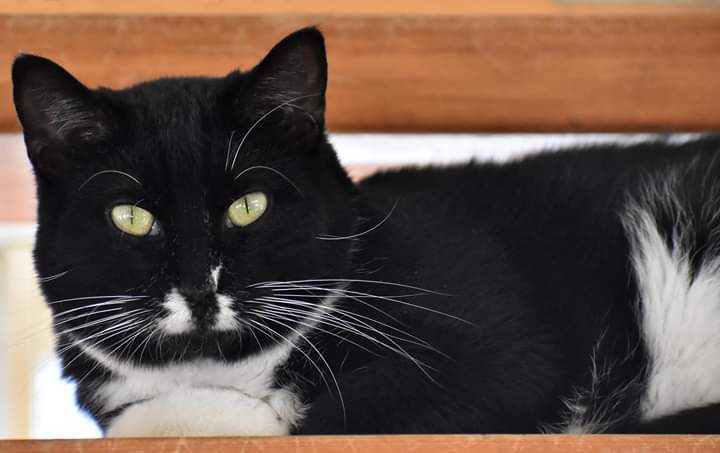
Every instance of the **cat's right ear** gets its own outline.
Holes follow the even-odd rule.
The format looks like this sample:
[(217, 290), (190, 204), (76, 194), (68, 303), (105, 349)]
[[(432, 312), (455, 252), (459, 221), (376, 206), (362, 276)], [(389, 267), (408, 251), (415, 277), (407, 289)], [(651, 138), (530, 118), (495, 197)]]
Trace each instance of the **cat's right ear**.
[(48, 59), (32, 55), (20, 55), (15, 60), (12, 67), (13, 97), (18, 117), (22, 126), (29, 157), (37, 170), (50, 173), (63, 171), (74, 148), (84, 145), (96, 143), (104, 139), (110, 131), (110, 114), (90, 90), (60, 66)]

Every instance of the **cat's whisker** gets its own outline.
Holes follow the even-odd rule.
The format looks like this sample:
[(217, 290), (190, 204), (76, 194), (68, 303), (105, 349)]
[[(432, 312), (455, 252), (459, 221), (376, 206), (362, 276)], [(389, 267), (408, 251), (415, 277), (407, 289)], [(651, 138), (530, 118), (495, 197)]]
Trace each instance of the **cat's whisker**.
[[(335, 323), (336, 327), (339, 327), (366, 339), (406, 358), (416, 365), (430, 380), (437, 384), (434, 378), (426, 372), (426, 368), (434, 371), (438, 371), (416, 358), (396, 342), (393, 340), (397, 338), (402, 341), (413, 343), (405, 339), (389, 335), (361, 322), (351, 322), (347, 320), (333, 316), (331, 312), (326, 313)], [(358, 328), (364, 328), (378, 334), (387, 340), (389, 344), (374, 337), (358, 330)], [(446, 357), (446, 355), (434, 348), (430, 347), (429, 349)], [(294, 311), (301, 316), (305, 316), (305, 312), (296, 310)], [(415, 344), (418, 346), (427, 347), (423, 345)]]
[(96, 338), (100, 338), (107, 334), (117, 330), (121, 330), (131, 325), (138, 320), (133, 316), (128, 319), (112, 325), (98, 332), (82, 337), (78, 337), (68, 334), (68, 341), (57, 345), (61, 347), (57, 351), (58, 355), (72, 348)]
[[(57, 351), (58, 355), (62, 354), (68, 350), (81, 345), (97, 338), (101, 339), (95, 342), (96, 344), (100, 344), (115, 336), (125, 333), (127, 329), (138, 325), (144, 322), (144, 320), (140, 320), (136, 317), (132, 317), (132, 318), (113, 325), (106, 328), (101, 331), (94, 334), (79, 338), (71, 338), (67, 345)], [(84, 354), (81, 347), (81, 352), (78, 356)], [(65, 364), (66, 368), (72, 361)]]
[(58, 332), (57, 331), (57, 335), (62, 335), (81, 330), (100, 324), (105, 323), (109, 321), (120, 319), (131, 316), (143, 311), (147, 311), (147, 309), (141, 308), (131, 310), (118, 314), (112, 315), (96, 320), (74, 327)]
[(143, 186), (139, 179), (126, 172), (118, 170), (108, 169), (109, 170), (104, 170), (96, 172), (84, 181), (78, 188), (78, 193), (89, 183), (98, 176), (105, 174), (116, 174), (127, 177), (142, 187)]
[[(238, 318), (238, 320), (240, 323), (241, 327), (245, 327), (253, 337), (262, 355), (265, 352), (260, 341), (255, 332), (255, 329), (250, 324), (246, 323), (244, 319)], [(238, 328), (236, 331), (240, 338), (242, 335), (242, 328)]]
[[(360, 320), (356, 319), (357, 314), (349, 312), (332, 307), (332, 308), (323, 313), (325, 319), (329, 318), (345, 327), (349, 326), (354, 328), (353, 332), (370, 340), (395, 352), (410, 358), (412, 356), (394, 340), (402, 341), (406, 343), (421, 347), (443, 356), (449, 358), (446, 354), (424, 341), (404, 331), (385, 325), (392, 328), (402, 334), (418, 340), (418, 342), (384, 332)], [(392, 347), (378, 339), (358, 330), (358, 328), (366, 329), (381, 336), (392, 343)], [(285, 310), (306, 315), (306, 311), (284, 307)], [(286, 300), (286, 303), (302, 306), (303, 304), (294, 301)], [(335, 316), (336, 313), (351, 318), (349, 320)], [(271, 300), (270, 303), (283, 303), (276, 300)], [(279, 309), (278, 305), (272, 305), (272, 309)], [(372, 321), (375, 322), (372, 318), (367, 318)], [(313, 306), (312, 303), (307, 305)], [(412, 358), (413, 361), (417, 360)]]
[(285, 180), (289, 184), (304, 198), (304, 194), (300, 188), (288, 177), (284, 174), (278, 170), (268, 166), (259, 165), (255, 165), (248, 168), (244, 170), (234, 177), (233, 180), (236, 180), (244, 174), (252, 170), (259, 169), (270, 171), (276, 174)]
[(149, 345), (153, 337), (158, 333), (159, 329), (158, 319), (161, 317), (161, 313), (155, 313), (153, 317), (149, 321), (150, 330), (144, 343), (145, 343), (140, 351), (140, 355), (138, 359), (139, 362), (142, 362), (142, 358), (144, 353)]
[(230, 171), (233, 170), (241, 149), (246, 140), (252, 131), (264, 120), (273, 113), (278, 110), (284, 107), (288, 106), (295, 101), (309, 98), (314, 97), (322, 96), (322, 93), (316, 93), (314, 94), (304, 95), (292, 98), (284, 102), (273, 108), (264, 114), (257, 120), (253, 123), (244, 135), (241, 140), (236, 150), (230, 167)]
[[(453, 319), (475, 327), (475, 323), (451, 314), (435, 309), (415, 304), (405, 301), (396, 299), (392, 297), (383, 296), (346, 289), (336, 288), (317, 288), (317, 290), (342, 294), (362, 296), (372, 299), (378, 299), (402, 305), (429, 312)], [(365, 283), (369, 283), (374, 282), (369, 280), (349, 279), (320, 279), (320, 281), (332, 281), (352, 283), (352, 282)], [(402, 286), (421, 291), (426, 291), (430, 294), (449, 295), (427, 290), (420, 288), (407, 285), (403, 285), (386, 282), (378, 282), (383, 284), (387, 284), (391, 286)], [(272, 289), (274, 287), (281, 287), (280, 283), (277, 285), (270, 285), (256, 286), (260, 288)], [(286, 283), (296, 283), (312, 282), (312, 280), (303, 280), (305, 281), (285, 282)]]
[[(327, 334), (339, 339), (343, 342), (347, 342), (375, 356), (380, 357), (380, 355), (373, 351), (346, 337), (344, 337), (335, 332), (331, 331), (310, 323), (304, 322), (304, 319), (310, 318), (312, 320), (330, 324), (330, 320), (317, 317), (312, 313), (309, 313), (307, 317), (302, 314), (284, 310), (275, 310), (276, 306), (267, 312), (265, 307), (264, 307), (253, 313), (271, 316), (278, 316), (289, 322), (294, 322), (298, 324)], [(343, 329), (338, 326), (334, 326), (339, 328)]]
[(112, 312), (116, 312), (123, 309), (122, 307), (117, 307), (115, 308), (109, 308), (101, 310), (94, 311), (91, 313), (85, 313), (78, 315), (76, 315), (58, 322), (53, 322), (53, 327), (58, 328), (56, 327), (78, 319), (87, 318), (93, 315)]
[[(115, 303), (109, 303), (103, 302), (103, 303), (80, 307), (62, 312), (54, 315), (52, 319), (47, 323), (43, 322), (41, 326), (37, 327), (25, 332), (22, 336), (8, 345), (14, 347), (26, 344), (38, 335), (51, 331), (59, 325), (64, 324), (73, 320), (79, 319), (86, 317), (92, 316), (93, 313), (102, 313), (111, 311), (111, 309), (101, 311), (97, 311), (89, 310), (90, 308), (102, 306), (115, 305)], [(88, 309), (91, 313), (84, 313), (68, 319), (63, 319), (64, 316), (71, 312), (75, 312)], [(112, 308), (113, 311), (121, 310), (122, 306), (116, 308)], [(55, 322), (54, 319), (60, 319), (60, 322)]]
[(115, 299), (108, 301), (87, 305), (66, 310), (53, 314), (54, 318), (59, 318), (63, 317), (69, 313), (85, 310), (95, 309), (101, 307), (114, 306), (118, 306), (117, 309), (122, 309), (121, 305), (131, 301), (138, 300), (136, 297), (131, 299), (123, 299), (121, 300)]
[(48, 301), (47, 304), (50, 305), (78, 301), (86, 300), (105, 299), (114, 299), (118, 301), (128, 299), (135, 299), (146, 298), (150, 296), (143, 296), (121, 295), (110, 295), (108, 296), (88, 296), (71, 298), (63, 299), (52, 301)]
[[(413, 356), (407, 351), (394, 342), (397, 347), (390, 345), (352, 327), (354, 324), (338, 318), (330, 319), (323, 317), (321, 321), (339, 328), (348, 332), (353, 333), (374, 343), (406, 358), (416, 365), (421, 371), (427, 377), (434, 383), (438, 382), (427, 373), (426, 369), (437, 371), (435, 368), (431, 367)], [(287, 316), (293, 319), (286, 318), (287, 321), (305, 324), (298, 320), (313, 316), (317, 314), (308, 315), (306, 312), (292, 309), (279, 310), (282, 314), (272, 312), (279, 307), (265, 307), (257, 312), (270, 316)], [(377, 356), (378, 354), (368, 350), (364, 347), (346, 338), (342, 337), (340, 338), (363, 349)], [(327, 333), (332, 333), (325, 330), (316, 328)]]
[(272, 317), (268, 317), (267, 320), (278, 324), (288, 329), (301, 338), (313, 349), (323, 363), (327, 368), (333, 381), (338, 394), (339, 400), (342, 408), (344, 421), (346, 422), (346, 409), (344, 399), (337, 379), (330, 365), (322, 353), (310, 340), (310, 339), (298, 330), (287, 324)]
[[(304, 285), (294, 285), (289, 289), (275, 288), (271, 289), (272, 294), (279, 296), (310, 298), (327, 298), (327, 295), (317, 295), (313, 293), (313, 290), (331, 292), (341, 296), (341, 297), (356, 301), (400, 324), (404, 326), (404, 323), (380, 308), (363, 300), (364, 298), (373, 299), (376, 297), (361, 296), (359, 295), (349, 295), (339, 291), (341, 288), (334, 287), (330, 288), (317, 287)], [(392, 298), (414, 297), (428, 295), (425, 293), (414, 293), (412, 294), (396, 295)], [(291, 291), (304, 291), (310, 293), (299, 296)]]
[(382, 226), (390, 217), (394, 212), (398, 204), (399, 200), (396, 200), (394, 204), (386, 216), (375, 225), (372, 227), (361, 232), (352, 235), (344, 236), (339, 236), (326, 234), (316, 235), (314, 239), (330, 241), (341, 240), (354, 239), (368, 234), (374, 231)]
[(382, 286), (386, 286), (404, 288), (431, 294), (450, 297), (454, 295), (405, 284), (376, 280), (339, 278), (335, 279), (327, 278), (322, 278), (320, 279), (309, 279), (282, 281), (274, 281), (259, 283), (248, 285), (249, 288), (260, 287), (264, 287), (281, 286), (288, 283), (295, 284), (310, 283), (308, 284), (321, 283), (353, 283), (372, 284)]
[(72, 270), (68, 270), (49, 276), (42, 277), (38, 275), (37, 280), (39, 283), (46, 283), (60, 278), (64, 276), (70, 272)]
[(232, 143), (234, 136), (236, 132), (234, 129), (231, 133), (230, 138), (228, 142), (226, 156), (224, 170), (226, 173), (228, 170), (229, 160), (232, 147)]
[[(250, 319), (246, 319), (245, 321), (257, 327), (260, 333), (264, 333), (273, 342), (273, 336), (288, 344), (293, 349), (294, 349), (304, 356), (319, 374), (328, 391), (331, 391), (329, 383), (327, 380), (323, 371), (311, 357), (297, 345), (270, 327), (258, 321)], [(270, 335), (267, 335), (269, 331)]]
[[(369, 321), (390, 329), (400, 334), (405, 335), (413, 341), (404, 340), (433, 350), (436, 352), (441, 353), (424, 340), (401, 329), (368, 316), (346, 310), (336, 306), (333, 306), (329, 311), (339, 313), (352, 318), (358, 318)], [(310, 307), (317, 306), (309, 302), (294, 299), (270, 297), (258, 299), (275, 303), (282, 303), (300, 305)]]

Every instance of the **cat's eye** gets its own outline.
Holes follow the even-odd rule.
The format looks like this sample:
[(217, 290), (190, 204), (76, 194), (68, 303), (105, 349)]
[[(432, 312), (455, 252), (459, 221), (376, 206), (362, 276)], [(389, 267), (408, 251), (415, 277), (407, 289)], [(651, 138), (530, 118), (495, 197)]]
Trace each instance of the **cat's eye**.
[(154, 217), (149, 211), (134, 205), (116, 205), (111, 212), (111, 217), (114, 224), (119, 230), (130, 235), (140, 237), (149, 235), (157, 230)]
[(231, 223), (236, 226), (244, 227), (254, 222), (263, 215), (267, 208), (268, 203), (266, 195), (261, 192), (252, 192), (244, 195), (233, 202), (228, 209), (227, 216)]

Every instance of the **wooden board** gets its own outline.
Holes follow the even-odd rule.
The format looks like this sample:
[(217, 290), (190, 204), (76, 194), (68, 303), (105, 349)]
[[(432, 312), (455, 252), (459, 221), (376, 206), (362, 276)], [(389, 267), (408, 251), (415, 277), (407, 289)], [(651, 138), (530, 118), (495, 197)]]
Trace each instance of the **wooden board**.
[(18, 453), (57, 453), (64, 452), (103, 453), (110, 451), (121, 451), (127, 453), (191, 452), (196, 453), (257, 453), (261, 452), (288, 453), (310, 452), (315, 453), (345, 452), (392, 453), (410, 452), (417, 453), (488, 453), (492, 452), (535, 453), (581, 452), (586, 453), (623, 452), (644, 453), (654, 452), (673, 453), (720, 452), (720, 436), (485, 436), (473, 436), (461, 435), (447, 436), (428, 435), (424, 436), (325, 436), (258, 438), (228, 438), (206, 439), (192, 438), (170, 439), (117, 439), (53, 441), (0, 441), (0, 451)]
[(658, 14), (691, 12), (702, 13), (712, 11), (717, 5), (717, 0), (497, 0), (449, 0), (439, 1), (417, 0), (302, 0), (127, 0), (110, 2), (106, 0), (3, 0), (0, 4), (0, 14), (85, 15), (233, 15), (275, 15), (300, 14), (373, 16), (422, 15), (434, 16), (532, 14), (629, 14)]
[(286, 1), (147, 1), (110, 2), (59, 0), (4, 0), (0, 6), (0, 68), (0, 131), (17, 129), (10, 96), (9, 65), (18, 51), (43, 54), (57, 60), (88, 84), (121, 87), (143, 79), (167, 75), (207, 74), (221, 75), (238, 66), (249, 68), (283, 35), (308, 24), (318, 24), (327, 35), (330, 69), (328, 116), (330, 129), (339, 131), (623, 131), (720, 129), (720, 9), (707, 7), (625, 7), (533, 0), (498, 2), (457, 0), (446, 2), (357, 0), (296, 2)]

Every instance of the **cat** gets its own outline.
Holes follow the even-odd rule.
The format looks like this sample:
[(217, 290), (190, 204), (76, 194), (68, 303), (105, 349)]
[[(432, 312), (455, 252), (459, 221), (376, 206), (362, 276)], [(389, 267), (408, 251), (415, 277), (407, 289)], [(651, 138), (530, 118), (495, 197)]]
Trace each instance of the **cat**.
[(92, 415), (107, 436), (245, 435), (405, 433), (544, 433), (720, 432), (720, 161), (720, 138), (710, 135), (682, 144), (657, 141), (628, 146), (610, 145), (537, 154), (503, 164), (485, 163), (385, 171), (354, 184), (336, 158), (325, 132), (326, 60), (324, 38), (317, 29), (307, 27), (286, 37), (253, 69), (220, 77), (165, 78), (122, 89), (89, 89), (58, 65), (40, 56), (19, 55), (12, 66), (14, 100), (37, 183), (38, 223), (34, 261), (49, 306), (64, 376), (76, 383), (78, 405)]

